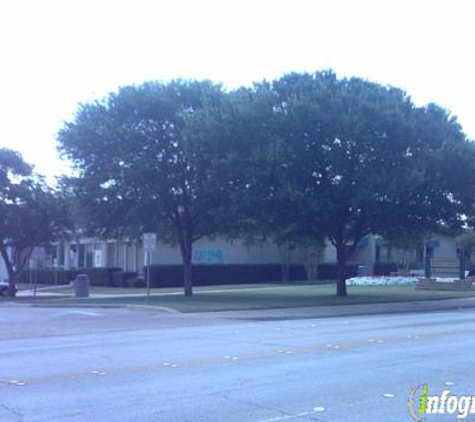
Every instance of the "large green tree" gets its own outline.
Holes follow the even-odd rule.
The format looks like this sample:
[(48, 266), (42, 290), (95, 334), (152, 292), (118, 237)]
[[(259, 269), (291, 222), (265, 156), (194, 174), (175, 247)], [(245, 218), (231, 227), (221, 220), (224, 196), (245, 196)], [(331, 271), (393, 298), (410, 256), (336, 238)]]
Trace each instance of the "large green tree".
[(290, 74), (263, 86), (273, 94), (273, 116), (265, 130), (270, 135), (266, 145), (279, 145), (280, 156), (273, 166), (278, 172), (263, 189), (267, 197), (278, 198), (281, 205), (270, 212), (281, 220), (283, 212), (309, 232), (324, 233), (336, 249), (338, 266), (337, 296), (346, 296), (345, 267), (363, 237), (371, 233), (378, 233), (393, 227), (430, 229), (442, 225), (458, 225), (472, 206), (473, 198), (466, 188), (473, 180), (474, 148), (467, 141), (455, 119), (434, 104), (418, 109), (405, 92), (357, 78), (339, 79), (334, 73), (326, 71), (313, 74)]
[(35, 246), (47, 246), (60, 237), (68, 226), (68, 218), (64, 204), (59, 200), (57, 196), (44, 182), (42, 178), (33, 173), (33, 168), (23, 160), (20, 154), (9, 149), (1, 148), (0, 153), (0, 253), (8, 273), (9, 281), (9, 295), (14, 297), (16, 290), (16, 281), (19, 274), (26, 266)]
[(286, 234), (302, 233), (317, 245), (326, 237), (336, 247), (338, 266), (337, 295), (346, 296), (345, 267), (362, 238), (371, 233), (383, 233), (394, 227), (429, 230), (460, 225), (464, 217), (473, 215), (473, 196), (467, 187), (475, 184), (474, 146), (467, 141), (456, 120), (438, 106), (416, 107), (405, 92), (357, 78), (340, 79), (331, 71), (312, 74), (290, 74), (270, 83), (266, 82), (224, 94), (219, 86), (204, 82), (151, 83), (124, 88), (104, 100), (82, 106), (73, 120), (59, 134), (60, 150), (73, 161), (80, 175), (72, 183), (89, 226), (94, 233), (106, 236), (138, 237), (143, 231), (160, 231), (166, 239), (179, 244), (184, 265), (185, 294), (192, 294), (191, 263), (193, 243), (199, 238), (216, 234), (264, 236), (278, 241), (286, 238)]
[(205, 236), (211, 236), (224, 231), (227, 225), (232, 223), (229, 211), (226, 179), (215, 159), (218, 151), (205, 145), (206, 139), (202, 135), (201, 126), (209, 124), (219, 112), (225, 97), (221, 87), (207, 82), (173, 81), (165, 84), (156, 82), (122, 88), (116, 93), (110, 94), (106, 99), (81, 106), (74, 120), (64, 126), (59, 135), (59, 143), (61, 152), (72, 160), (79, 176), (70, 180), (86, 219), (85, 228), (94, 234), (106, 237), (117, 237), (138, 238), (144, 232), (159, 232), (162, 238), (171, 243), (177, 243), (180, 249), (184, 268), (184, 290), (186, 295), (192, 295), (192, 252), (194, 242)]

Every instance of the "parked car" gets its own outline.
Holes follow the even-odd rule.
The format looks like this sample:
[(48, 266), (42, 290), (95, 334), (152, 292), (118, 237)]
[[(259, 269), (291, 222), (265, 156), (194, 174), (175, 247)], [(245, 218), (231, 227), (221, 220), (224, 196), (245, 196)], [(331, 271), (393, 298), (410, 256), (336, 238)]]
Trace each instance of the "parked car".
[(0, 297), (6, 297), (8, 294), (8, 290), (9, 286), (8, 283), (4, 282), (0, 282)]

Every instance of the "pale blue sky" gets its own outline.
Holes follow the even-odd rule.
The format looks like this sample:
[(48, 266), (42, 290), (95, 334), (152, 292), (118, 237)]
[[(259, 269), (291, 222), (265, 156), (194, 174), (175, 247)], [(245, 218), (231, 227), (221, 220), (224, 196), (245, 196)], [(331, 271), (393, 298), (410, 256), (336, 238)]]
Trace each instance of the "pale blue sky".
[(119, 86), (154, 79), (168, 80), (175, 77), (202, 79), (209, 78), (231, 88), (265, 78), (270, 79), (291, 71), (314, 71), (332, 67), (341, 76), (359, 76), (405, 89), (418, 104), (435, 102), (451, 110), (471, 138), (475, 138), (475, 122), (472, 103), (475, 96), (473, 45), (475, 38), (475, 2), (468, 0), (391, 0), (313, 0), (273, 1), (179, 0), (168, 1), (150, 0), (3, 0), (0, 4), (0, 145), (17, 149), (44, 174), (57, 175), (67, 168), (57, 157), (55, 136), (63, 121), (70, 119), (80, 102), (102, 97)]

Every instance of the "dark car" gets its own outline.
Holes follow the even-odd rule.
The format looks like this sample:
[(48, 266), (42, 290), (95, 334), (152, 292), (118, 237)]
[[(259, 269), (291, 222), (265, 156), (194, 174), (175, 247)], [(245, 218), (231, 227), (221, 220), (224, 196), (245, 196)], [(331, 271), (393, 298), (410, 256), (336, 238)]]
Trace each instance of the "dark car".
[(0, 282), (0, 296), (3, 297), (8, 296), (8, 287), (9, 287), (8, 283), (2, 282)]

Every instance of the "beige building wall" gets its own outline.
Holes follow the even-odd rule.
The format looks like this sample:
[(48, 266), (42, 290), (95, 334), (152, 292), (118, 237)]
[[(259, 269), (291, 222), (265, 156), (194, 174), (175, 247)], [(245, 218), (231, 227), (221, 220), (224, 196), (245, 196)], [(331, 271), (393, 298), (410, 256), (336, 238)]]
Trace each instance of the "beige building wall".
[(457, 258), (457, 254), (456, 241), (454, 237), (443, 235), (437, 234), (432, 236), (433, 239), (437, 239), (439, 241), (439, 245), (433, 249), (433, 258), (450, 258), (454, 259)]
[(357, 248), (350, 260), (364, 266), (364, 275), (373, 275), (374, 266), (376, 258), (376, 244), (374, 235), (369, 235), (365, 237), (364, 244), (357, 246)]
[[(284, 261), (278, 247), (274, 244), (269, 242), (253, 245), (247, 245), (241, 240), (230, 241), (222, 238), (202, 239), (194, 244), (193, 262), (198, 263), (249, 264), (280, 264)], [(101, 266), (120, 267), (127, 271), (134, 271), (141, 272), (145, 263), (145, 257), (141, 244), (137, 245), (133, 243), (111, 241), (107, 242), (84, 238), (76, 242), (63, 242), (58, 247), (63, 250), (63, 262), (58, 265), (67, 269), (75, 267), (78, 261), (77, 253), (72, 250), (71, 245), (83, 245), (90, 251), (94, 251), (93, 260), (93, 266)], [(359, 263), (365, 266), (365, 273), (371, 276), (376, 256), (375, 236), (369, 235), (365, 243), (357, 248), (350, 261)], [(170, 265), (182, 264), (179, 247), (158, 242), (156, 251), (152, 253), (151, 262), (155, 264)], [(457, 258), (455, 238), (443, 235), (434, 235), (433, 238), (438, 239), (440, 244), (434, 249), (434, 258)], [(331, 263), (336, 263), (336, 250), (328, 240), (318, 262)], [(290, 255), (290, 263), (306, 263), (305, 252), (298, 247)], [(0, 268), (0, 276), (4, 277), (4, 271)]]
[[(193, 262), (197, 263), (250, 264), (257, 264), (280, 263), (280, 257), (278, 249), (276, 245), (269, 243), (247, 246), (241, 240), (230, 241), (218, 238), (216, 239), (202, 239), (196, 242), (193, 246)], [(174, 246), (158, 242), (156, 251), (152, 253), (151, 260), (153, 264), (171, 265), (182, 263), (180, 251), (178, 245)], [(137, 254), (139, 258), (139, 265), (144, 266), (144, 255), (141, 245), (137, 249)]]

